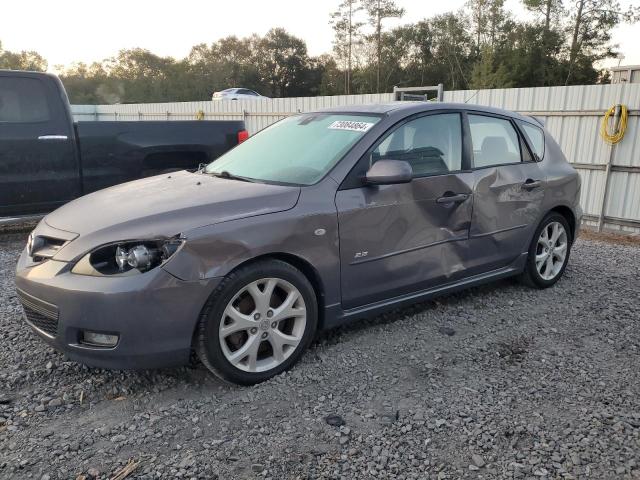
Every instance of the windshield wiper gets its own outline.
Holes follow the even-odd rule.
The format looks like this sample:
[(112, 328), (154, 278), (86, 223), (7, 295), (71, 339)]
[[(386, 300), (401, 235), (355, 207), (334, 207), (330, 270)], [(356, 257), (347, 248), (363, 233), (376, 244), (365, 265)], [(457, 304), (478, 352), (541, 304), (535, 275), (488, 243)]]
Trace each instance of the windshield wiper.
[(218, 178), (222, 178), (243, 181), (253, 183), (255, 182), (255, 180), (245, 177), (232, 174), (225, 170), (224, 170), (220, 172), (211, 172), (207, 173)]

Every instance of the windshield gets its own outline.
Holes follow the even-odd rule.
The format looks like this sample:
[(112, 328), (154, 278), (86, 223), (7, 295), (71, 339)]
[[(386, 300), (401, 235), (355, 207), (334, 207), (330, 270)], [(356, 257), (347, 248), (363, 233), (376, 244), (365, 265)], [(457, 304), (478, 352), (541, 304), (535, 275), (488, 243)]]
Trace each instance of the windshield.
[(207, 166), (204, 173), (236, 177), (260, 181), (305, 185), (311, 185), (320, 180), (373, 125), (379, 121), (381, 117), (349, 114), (329, 114), (324, 113), (298, 115), (287, 118), (265, 129), (225, 154)]

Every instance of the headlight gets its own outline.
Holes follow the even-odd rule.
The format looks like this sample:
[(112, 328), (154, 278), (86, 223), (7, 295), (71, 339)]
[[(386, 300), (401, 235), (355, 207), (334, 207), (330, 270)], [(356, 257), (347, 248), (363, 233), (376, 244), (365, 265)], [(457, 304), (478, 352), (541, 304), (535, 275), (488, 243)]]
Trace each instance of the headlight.
[(131, 275), (146, 272), (158, 266), (170, 258), (184, 243), (184, 238), (178, 236), (169, 239), (136, 241), (126, 241), (109, 244), (97, 248), (80, 259), (72, 269), (73, 273), (85, 275), (99, 276), (118, 275)]

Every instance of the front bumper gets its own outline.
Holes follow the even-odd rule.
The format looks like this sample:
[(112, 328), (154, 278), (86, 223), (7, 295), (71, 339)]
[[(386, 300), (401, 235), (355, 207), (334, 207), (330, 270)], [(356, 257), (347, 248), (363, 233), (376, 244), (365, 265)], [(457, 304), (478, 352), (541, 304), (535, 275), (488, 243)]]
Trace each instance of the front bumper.
[[(69, 263), (49, 260), (34, 265), (24, 250), (19, 258), (16, 274), (16, 287), (25, 312), (25, 320), (43, 340), (72, 359), (91, 366), (120, 369), (165, 367), (188, 363), (192, 338), (201, 309), (220, 279), (216, 278), (193, 282), (179, 280), (160, 267), (143, 274), (124, 277), (95, 277), (71, 274)], [(81, 343), (82, 331), (88, 331), (120, 335), (116, 347), (97, 347)]]

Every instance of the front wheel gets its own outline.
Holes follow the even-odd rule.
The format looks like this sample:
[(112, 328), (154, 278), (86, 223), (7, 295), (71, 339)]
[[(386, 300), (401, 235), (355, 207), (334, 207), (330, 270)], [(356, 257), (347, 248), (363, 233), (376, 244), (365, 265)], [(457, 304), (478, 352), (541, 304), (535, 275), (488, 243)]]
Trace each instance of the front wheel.
[(214, 374), (227, 381), (244, 385), (259, 383), (289, 368), (297, 361), (311, 341), (317, 327), (317, 304), (314, 290), (305, 276), (291, 265), (278, 260), (268, 260), (244, 267), (226, 277), (209, 299), (202, 312), (196, 342), (196, 350), (201, 360)]
[(570, 228), (565, 218), (557, 213), (550, 213), (542, 221), (535, 233), (528, 254), (525, 270), (522, 276), (523, 283), (539, 288), (546, 288), (552, 286), (561, 278), (568, 263), (572, 241)]

